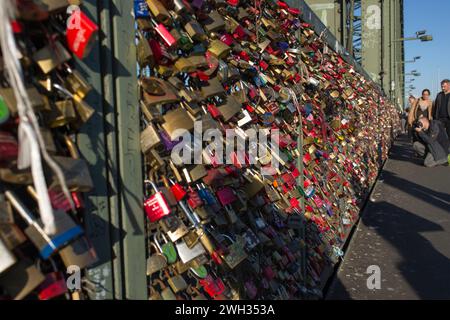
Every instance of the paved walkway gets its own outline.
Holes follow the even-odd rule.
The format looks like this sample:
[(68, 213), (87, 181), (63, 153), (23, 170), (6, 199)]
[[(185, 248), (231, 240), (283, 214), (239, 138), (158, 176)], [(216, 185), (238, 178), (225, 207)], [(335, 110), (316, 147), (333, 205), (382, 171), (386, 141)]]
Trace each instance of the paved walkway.
[[(364, 211), (362, 218), (347, 250), (344, 261), (341, 265), (327, 295), (327, 299), (339, 300), (346, 299), (402, 299), (450, 299), (450, 167), (425, 168), (421, 166), (420, 159), (414, 158), (412, 148), (406, 137), (402, 135), (392, 148), (390, 157), (372, 194), (371, 200)], [(372, 265), (380, 266), (381, 273), (381, 290), (371, 290), (367, 288), (367, 268)]]

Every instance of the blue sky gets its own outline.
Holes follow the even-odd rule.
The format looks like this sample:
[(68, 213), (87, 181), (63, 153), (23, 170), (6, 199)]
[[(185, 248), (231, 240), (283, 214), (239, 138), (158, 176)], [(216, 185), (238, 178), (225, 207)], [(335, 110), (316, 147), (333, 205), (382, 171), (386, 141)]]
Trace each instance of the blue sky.
[[(421, 94), (422, 89), (426, 88), (431, 89), (433, 100), (440, 89), (440, 81), (446, 78), (450, 78), (450, 28), (449, 24), (450, 16), (450, 0), (404, 0), (405, 37), (415, 36), (415, 32), (421, 30), (427, 30), (427, 33), (432, 35), (434, 39), (432, 42), (410, 41), (405, 41), (405, 59), (409, 61), (416, 56), (423, 57), (415, 63), (409, 63), (405, 64), (405, 72), (410, 73), (412, 69), (420, 72), (421, 76), (417, 78), (412, 84), (417, 88), (411, 92), (417, 97)], [(410, 76), (405, 79), (411, 79)]]

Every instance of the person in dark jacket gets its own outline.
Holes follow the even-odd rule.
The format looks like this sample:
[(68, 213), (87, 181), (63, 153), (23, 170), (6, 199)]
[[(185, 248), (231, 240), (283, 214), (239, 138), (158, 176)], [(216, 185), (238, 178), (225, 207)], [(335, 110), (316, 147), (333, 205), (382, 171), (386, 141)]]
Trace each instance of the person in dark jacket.
[(450, 138), (450, 80), (446, 79), (441, 82), (442, 92), (438, 94), (434, 103), (433, 119), (441, 121), (444, 125), (446, 129), (447, 134)]
[(422, 141), (418, 141), (414, 142), (413, 146), (418, 155), (425, 156), (424, 165), (427, 167), (434, 167), (440, 165), (448, 164), (450, 151), (450, 142), (443, 123), (438, 120), (430, 120), (422, 116), (414, 125), (415, 130), (418, 134)]

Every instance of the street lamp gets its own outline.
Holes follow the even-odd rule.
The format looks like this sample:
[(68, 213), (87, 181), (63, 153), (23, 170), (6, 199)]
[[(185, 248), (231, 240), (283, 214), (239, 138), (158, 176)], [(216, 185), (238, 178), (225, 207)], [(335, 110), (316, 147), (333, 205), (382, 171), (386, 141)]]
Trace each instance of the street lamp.
[(422, 30), (417, 32), (416, 33), (416, 37), (413, 37), (401, 38), (393, 41), (395, 42), (408, 41), (419, 40), (423, 42), (433, 41), (433, 36), (431, 35), (426, 35), (426, 30)]
[(414, 63), (418, 60), (421, 59), (421, 56), (416, 56), (418, 57), (414, 57), (413, 60), (407, 61), (397, 61), (396, 64), (403, 64), (410, 63)]

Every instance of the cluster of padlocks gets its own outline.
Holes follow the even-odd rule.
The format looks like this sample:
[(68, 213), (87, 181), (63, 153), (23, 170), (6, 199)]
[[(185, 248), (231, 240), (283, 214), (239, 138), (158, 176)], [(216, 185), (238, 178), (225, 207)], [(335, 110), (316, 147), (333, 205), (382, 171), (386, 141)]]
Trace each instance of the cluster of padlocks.
[[(78, 272), (81, 282), (81, 270), (97, 262), (97, 255), (84, 233), (84, 194), (94, 188), (86, 161), (81, 159), (76, 144), (76, 134), (94, 113), (95, 109), (84, 101), (85, 96), (91, 91), (91, 87), (84, 77), (74, 68), (74, 57), (83, 58), (89, 51), (90, 44), (95, 38), (97, 27), (80, 9), (68, 14), (69, 1), (8, 1), (1, 2), (0, 99), (0, 298), (5, 299), (37, 298), (43, 300), (58, 298), (79, 299), (81, 286), (70, 292), (66, 282), (67, 270), (73, 267), (72, 272)], [(70, 1), (75, 7), (80, 1)]]
[[(150, 299), (297, 299), (319, 295), (329, 272), (343, 254), (342, 248), (359, 214), (360, 208), (376, 178), (398, 127), (398, 113), (393, 105), (384, 99), (376, 85), (359, 74), (315, 34), (311, 26), (300, 19), (301, 12), (282, 1), (268, 0), (135, 0), (136, 36), (142, 118), (141, 146), (145, 161), (145, 192), (144, 211), (147, 217), (147, 273)], [(230, 145), (229, 132), (233, 132), (244, 148), (223, 153), (221, 147)], [(204, 138), (213, 130), (216, 139)], [(263, 133), (255, 138), (255, 132)]]
[[(122, 41), (136, 41), (138, 82), (140, 97), (141, 123), (144, 193), (142, 218), (146, 220), (147, 274), (148, 296), (153, 300), (254, 299), (306, 299), (319, 296), (330, 272), (343, 254), (342, 250), (399, 127), (399, 116), (394, 106), (385, 99), (377, 86), (358, 72), (326, 44), (301, 17), (301, 12), (282, 1), (268, 0), (134, 0), (136, 38)], [(76, 68), (75, 57), (85, 58), (98, 27), (76, 7), (81, 1), (53, 0), (7, 0), (18, 7), (0, 4), (0, 299), (81, 299), (96, 286), (83, 277), (83, 270), (98, 261), (97, 254), (84, 233), (85, 195), (94, 188), (87, 162), (80, 157), (76, 142), (77, 133), (95, 112), (95, 106), (87, 105), (85, 98), (92, 88)], [(68, 288), (69, 273), (81, 276), (82, 282)]]

